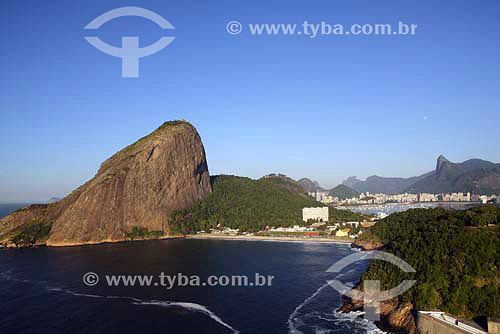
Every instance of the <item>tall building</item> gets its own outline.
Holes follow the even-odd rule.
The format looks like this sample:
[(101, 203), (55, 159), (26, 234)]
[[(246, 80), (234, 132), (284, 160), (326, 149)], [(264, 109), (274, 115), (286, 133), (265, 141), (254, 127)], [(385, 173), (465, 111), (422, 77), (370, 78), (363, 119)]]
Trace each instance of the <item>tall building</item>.
[(311, 219), (326, 222), (328, 222), (329, 216), (329, 211), (327, 206), (323, 207), (317, 207), (303, 208), (303, 221), (306, 222)]

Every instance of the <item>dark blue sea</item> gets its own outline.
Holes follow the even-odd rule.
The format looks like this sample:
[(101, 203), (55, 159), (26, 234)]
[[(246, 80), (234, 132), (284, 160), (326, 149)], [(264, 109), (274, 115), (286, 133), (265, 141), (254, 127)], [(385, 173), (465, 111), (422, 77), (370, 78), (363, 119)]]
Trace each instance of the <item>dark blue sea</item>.
[(13, 204), (0, 204), (0, 219), (9, 214), (13, 211), (26, 206), (31, 205), (27, 203), (15, 203)]
[[(325, 282), (336, 277), (351, 287), (356, 283), (368, 264), (366, 260), (348, 267), (340, 274), (325, 273), (327, 269), (338, 260), (354, 252), (348, 244), (327, 244), (300, 242), (201, 240), (163, 240), (159, 241), (142, 241), (74, 247), (0, 250), (0, 333), (219, 333), (380, 333), (374, 325), (355, 314), (337, 314), (336, 310), (340, 304), (340, 295)], [(177, 286), (171, 289), (164, 286), (108, 286), (105, 275), (158, 275), (162, 272), (166, 275), (198, 275), (203, 282), (211, 275), (247, 275), (252, 281), (256, 273), (274, 276), (271, 286)], [(96, 286), (87, 286), (81, 278), (88, 272), (96, 273), (100, 279)]]

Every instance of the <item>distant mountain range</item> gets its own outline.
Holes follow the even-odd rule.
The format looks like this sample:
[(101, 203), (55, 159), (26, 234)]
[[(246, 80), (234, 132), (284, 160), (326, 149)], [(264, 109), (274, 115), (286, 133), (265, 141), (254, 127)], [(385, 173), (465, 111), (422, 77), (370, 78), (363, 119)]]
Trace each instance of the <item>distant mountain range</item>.
[(395, 194), (404, 192), (408, 188), (422, 178), (424, 178), (430, 173), (427, 173), (420, 176), (407, 178), (393, 177), (381, 177), (376, 175), (368, 177), (365, 181), (360, 180), (353, 176), (344, 181), (343, 184), (355, 190), (360, 193), (365, 192), (374, 193)]
[(480, 194), (500, 194), (500, 164), (478, 159), (472, 159), (459, 163), (455, 163), (451, 162), (441, 155), (438, 159), (435, 170), (408, 187), (407, 191), (412, 193), (421, 192), (437, 193), (452, 192), (468, 192)]
[(265, 176), (280, 185), (296, 192), (299, 188), (306, 192), (328, 192), (332, 196), (342, 199), (357, 197), (362, 193), (382, 193), (386, 194), (411, 193), (433, 193), (470, 192), (474, 194), (500, 194), (500, 164), (478, 159), (470, 159), (460, 163), (452, 163), (441, 154), (437, 160), (435, 170), (417, 176), (405, 178), (397, 177), (383, 177), (375, 175), (369, 177), (364, 181), (352, 176), (348, 178), (341, 184), (330, 190), (323, 189), (319, 183), (308, 178), (302, 178), (296, 181), (283, 174), (272, 174)]
[(299, 180), (298, 179), (297, 183), (302, 186), (303, 189), (307, 192), (326, 191), (325, 189), (321, 187), (317, 181), (310, 180), (309, 178), (303, 178)]
[(468, 192), (479, 194), (500, 194), (500, 164), (494, 163), (479, 159), (472, 159), (459, 163), (455, 163), (451, 162), (442, 155), (437, 158), (436, 170), (418, 176), (407, 178), (371, 176), (364, 181), (360, 180), (355, 177), (350, 177), (342, 183), (358, 192), (363, 192), (393, 194), (406, 192), (413, 193), (420, 193), (424, 192), (431, 193)]
[(351, 198), (355, 197), (359, 197), (360, 193), (347, 186), (343, 184), (340, 184), (334, 188), (329, 191), (329, 195), (336, 197), (337, 197), (342, 200)]

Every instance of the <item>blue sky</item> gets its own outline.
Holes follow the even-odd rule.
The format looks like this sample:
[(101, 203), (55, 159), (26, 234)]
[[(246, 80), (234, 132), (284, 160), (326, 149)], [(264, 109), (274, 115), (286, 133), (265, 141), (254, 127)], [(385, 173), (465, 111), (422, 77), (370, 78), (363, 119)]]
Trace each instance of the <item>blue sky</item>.
[[(0, 201), (43, 201), (53, 196), (63, 196), (93, 176), (101, 162), (123, 147), (150, 132), (167, 120), (186, 119), (196, 126), (204, 142), (211, 174), (234, 174), (257, 178), (270, 172), (282, 172), (294, 178), (310, 177), (331, 188), (350, 175), (413, 176), (433, 169), (440, 152), (454, 162), (476, 157), (499, 162), (500, 122), (500, 3), (496, 1), (336, 1), (168, 1), (63, 1), (7, 0), (0, 3), (0, 34), (2, 41), (0, 95)], [(82, 28), (101, 13), (123, 6), (139, 6), (160, 14), (175, 26), (175, 30), (164, 32), (153, 22), (137, 17), (124, 17), (111, 20), (93, 33), (107, 43), (120, 47), (122, 36), (139, 36), (141, 47), (153, 43), (163, 36), (174, 36), (175, 40), (159, 53), (140, 59), (140, 78), (121, 78), (121, 59), (102, 53), (83, 39), (90, 33)], [(247, 25), (252, 23), (301, 23), (306, 20), (312, 23), (366, 24), (403, 22), (418, 24), (415, 36), (251, 36)], [(239, 20), (245, 29), (238, 35), (227, 34), (226, 23)]]

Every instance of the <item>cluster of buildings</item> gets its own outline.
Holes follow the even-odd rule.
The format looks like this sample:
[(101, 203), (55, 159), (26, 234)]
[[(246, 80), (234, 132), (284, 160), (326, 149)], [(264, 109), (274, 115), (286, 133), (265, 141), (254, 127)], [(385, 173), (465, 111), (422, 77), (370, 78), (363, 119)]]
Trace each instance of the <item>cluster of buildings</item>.
[[(376, 219), (382, 217), (375, 217), (370, 221), (354, 221), (339, 223), (328, 224), (329, 216), (329, 206), (323, 207), (307, 207), (302, 209), (302, 220), (307, 224), (300, 225), (296, 225), (289, 227), (271, 227), (267, 226), (264, 232), (283, 233), (297, 233), (312, 237), (319, 237), (321, 231), (325, 232), (329, 235), (332, 235), (338, 237), (348, 237), (354, 239), (362, 233), (362, 229), (359, 227), (366, 228), (371, 227), (376, 223)], [(223, 227), (219, 224), (216, 229), (210, 229), (210, 234), (227, 235), (253, 235), (253, 233), (242, 232), (238, 229), (234, 229), (229, 227)], [(198, 234), (203, 234), (207, 232), (201, 230)]]
[(315, 191), (317, 192), (308, 192), (308, 195), (314, 198), (316, 201), (321, 202), (327, 204), (336, 203), (340, 200), (336, 197), (332, 196), (327, 192)]
[[(229, 235), (236, 235), (240, 234), (240, 233), (239, 229), (233, 229), (228, 227), (224, 227), (222, 228), (214, 229), (210, 229), (210, 233), (212, 234)], [(198, 234), (201, 234), (206, 233), (205, 231), (199, 231)], [(245, 232), (244, 234), (246, 234)]]
[(363, 231), (359, 229), (354, 233), (354, 229), (360, 226), (365, 228), (373, 226), (376, 222), (364, 222), (352, 221), (354, 222), (336, 223), (328, 226), (326, 222), (313, 223), (309, 226), (305, 226), (295, 225), (291, 227), (272, 227), (267, 229), (268, 232), (272, 232), (277, 233), (281, 232), (292, 233), (304, 233), (305, 236), (319, 236), (320, 230), (323, 230), (329, 234), (338, 237), (348, 237), (353, 239), (360, 235)]
[(493, 195), (489, 196), (485, 195), (471, 194), (470, 192), (464, 193), (448, 193), (438, 194), (424, 193), (414, 194), (408, 193), (388, 195), (389, 194), (372, 194), (368, 192), (359, 194), (360, 196), (342, 200), (337, 197), (329, 195), (328, 192), (309, 192), (308, 194), (313, 197), (318, 201), (327, 204), (347, 205), (370, 204), (399, 203), (430, 202), (470, 202), (493, 203), (497, 203), (497, 196)]

